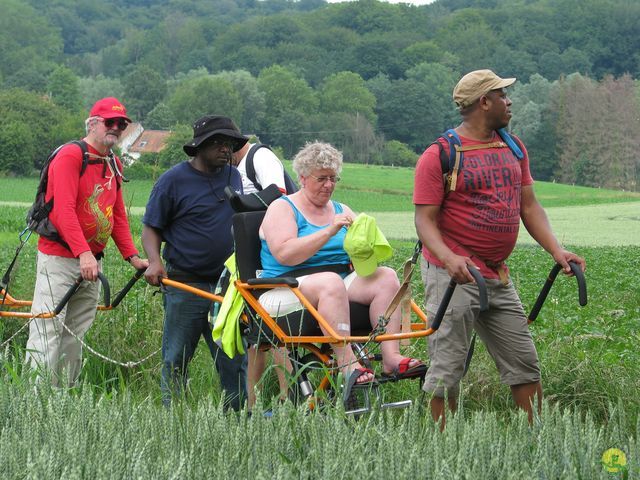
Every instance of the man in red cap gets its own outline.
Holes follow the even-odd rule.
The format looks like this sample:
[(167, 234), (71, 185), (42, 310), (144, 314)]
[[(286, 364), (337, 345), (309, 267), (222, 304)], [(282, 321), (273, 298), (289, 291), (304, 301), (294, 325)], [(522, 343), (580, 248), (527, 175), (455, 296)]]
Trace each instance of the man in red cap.
[(139, 257), (130, 232), (121, 190), (122, 176), (122, 165), (111, 149), (117, 142), (130, 121), (125, 108), (116, 98), (108, 97), (95, 102), (85, 123), (86, 135), (82, 142), (65, 144), (57, 153), (49, 165), (46, 201), (54, 199), (49, 217), (50, 224), (57, 230), (58, 238), (54, 239), (41, 235), (38, 244), (37, 275), (32, 307), (32, 314), (52, 311), (80, 275), (85, 280), (57, 317), (46, 319), (36, 318), (31, 322), (25, 362), (30, 366), (49, 373), (54, 386), (74, 385), (79, 376), (82, 359), (81, 340), (95, 318), (101, 283), (96, 282), (104, 249), (109, 238), (113, 238), (123, 258), (136, 269), (147, 268), (148, 262)]

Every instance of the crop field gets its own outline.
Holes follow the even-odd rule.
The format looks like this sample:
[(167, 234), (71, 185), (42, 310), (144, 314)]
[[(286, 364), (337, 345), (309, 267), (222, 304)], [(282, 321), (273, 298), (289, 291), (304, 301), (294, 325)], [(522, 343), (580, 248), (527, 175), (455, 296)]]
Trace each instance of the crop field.
[[(427, 404), (415, 381), (400, 382), (384, 389), (386, 400), (414, 400), (411, 409), (373, 413), (358, 420), (345, 416), (341, 408), (327, 405), (313, 412), (287, 402), (279, 405), (273, 371), (265, 381), (265, 393), (252, 416), (223, 412), (218, 381), (206, 347), (202, 343), (192, 364), (188, 399), (167, 410), (161, 406), (159, 395), (160, 358), (157, 353), (136, 368), (119, 367), (85, 351), (81, 386), (65, 392), (36, 384), (22, 365), (27, 335), (24, 319), (0, 318), (0, 470), (2, 478), (383, 478), (518, 478), (640, 478), (640, 447), (638, 443), (640, 396), (640, 281), (635, 270), (640, 263), (640, 194), (586, 188), (539, 182), (535, 188), (561, 241), (587, 259), (588, 306), (578, 307), (576, 281), (559, 275), (538, 319), (530, 325), (539, 354), (545, 392), (543, 414), (529, 427), (523, 414), (514, 409), (508, 388), (501, 384), (493, 364), (482, 344), (477, 345), (470, 371), (463, 381), (459, 412), (441, 434), (425, 408)], [(375, 216), (396, 250), (389, 264), (398, 270), (413, 251), (412, 170), (346, 164), (334, 198)], [(99, 313), (86, 338), (88, 345), (109, 358), (123, 362), (139, 360), (160, 348), (162, 329), (161, 296), (141, 280), (116, 310)], [(2, 178), (0, 182), (0, 274), (4, 272), (15, 251), (37, 180)], [(552, 259), (523, 233), (509, 263), (526, 311), (530, 311), (552, 265)], [(9, 292), (18, 299), (32, 297), (37, 239), (32, 238), (21, 254)], [(139, 245), (141, 216), (152, 182), (133, 181), (124, 186), (135, 240)], [(110, 244), (103, 270), (116, 292), (133, 273)], [(611, 447), (626, 453), (628, 472), (610, 473), (601, 465), (602, 454)], [(427, 359), (424, 339), (404, 347), (404, 353)], [(423, 285), (417, 273), (412, 280), (414, 299), (421, 305)], [(266, 418), (256, 412), (272, 407), (274, 416)]]

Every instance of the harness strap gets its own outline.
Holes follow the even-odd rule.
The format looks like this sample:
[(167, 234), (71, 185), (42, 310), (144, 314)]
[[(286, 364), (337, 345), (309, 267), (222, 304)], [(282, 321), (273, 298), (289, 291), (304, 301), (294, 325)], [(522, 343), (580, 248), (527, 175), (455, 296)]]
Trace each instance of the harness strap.
[(391, 316), (398, 306), (401, 305), (402, 318), (401, 323), (401, 331), (404, 333), (411, 331), (410, 314), (410, 309), (411, 287), (410, 283), (413, 272), (422, 248), (422, 244), (419, 239), (415, 247), (413, 255), (405, 263), (403, 269), (403, 280), (398, 290), (390, 302), (384, 313), (378, 319), (378, 324), (371, 333), (372, 339), (375, 335), (384, 333), (386, 325), (389, 321)]
[(492, 148), (503, 148), (508, 146), (507, 144), (501, 141), (491, 142), (491, 143), (463, 146), (456, 144), (451, 144), (455, 150), (455, 160), (451, 175), (448, 176), (446, 182), (445, 191), (455, 191), (457, 186), (458, 173), (460, 169), (462, 157), (462, 152)]
[(454, 145), (455, 151), (455, 163), (450, 175), (447, 178), (447, 187), (446, 191), (455, 191), (457, 186), (457, 179), (461, 161), (462, 156), (461, 151), (458, 145)]
[(350, 273), (354, 270), (351, 264), (331, 264), (329, 265), (323, 265), (308, 267), (297, 269), (292, 270), (284, 273), (281, 277), (298, 277), (324, 272), (332, 272), (340, 274), (346, 273)]
[[(411, 276), (415, 265), (410, 257), (405, 263), (403, 267), (403, 279), (407, 279), (407, 288), (405, 293), (400, 302), (399, 306), (401, 314), (401, 333), (407, 333), (411, 332), (411, 306), (412, 290), (410, 282)], [(407, 338), (400, 341), (402, 346), (406, 346), (411, 344), (411, 340)]]
[(493, 148), (503, 148), (508, 146), (507, 144), (501, 141), (497, 141), (489, 143), (482, 144), (470, 145), (462, 147), (463, 146), (455, 146), (457, 150), (464, 152), (464, 151), (468, 151), (484, 149)]
[(494, 261), (486, 259), (478, 255), (473, 251), (466, 246), (462, 246), (472, 255), (479, 259), (490, 269), (498, 273), (501, 283), (505, 286), (507, 286), (509, 282), (509, 279), (507, 271), (507, 267), (505, 261), (506, 260)]

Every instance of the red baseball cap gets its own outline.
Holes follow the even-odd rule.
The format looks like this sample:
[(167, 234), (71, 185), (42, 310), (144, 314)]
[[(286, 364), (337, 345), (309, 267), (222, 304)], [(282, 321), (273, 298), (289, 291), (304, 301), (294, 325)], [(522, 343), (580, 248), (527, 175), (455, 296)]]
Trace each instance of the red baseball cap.
[(123, 118), (130, 122), (132, 121), (127, 116), (126, 109), (119, 100), (114, 97), (106, 97), (96, 102), (91, 109), (89, 116), (92, 117), (97, 116), (105, 119), (116, 118)]

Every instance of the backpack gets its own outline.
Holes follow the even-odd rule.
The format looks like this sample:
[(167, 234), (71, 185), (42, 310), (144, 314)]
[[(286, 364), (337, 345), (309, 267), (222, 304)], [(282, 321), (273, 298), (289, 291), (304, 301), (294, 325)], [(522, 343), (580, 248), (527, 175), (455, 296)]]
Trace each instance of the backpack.
[[(257, 143), (251, 147), (247, 154), (246, 163), (245, 165), (247, 177), (249, 178), (256, 188), (259, 191), (263, 190), (263, 186), (257, 181), (254, 163), (254, 156), (257, 150), (261, 148), (266, 148), (272, 151), (268, 145)], [(290, 176), (287, 171), (283, 168), (285, 188), (288, 195), (298, 191), (298, 187), (294, 180)]]
[(448, 142), (449, 148), (449, 154), (446, 153), (441, 143), (437, 139), (433, 144), (437, 144), (440, 150), (440, 157), (441, 165), (445, 187), (445, 193), (455, 190), (457, 185), (457, 178), (464, 163), (464, 152), (467, 151), (508, 146), (516, 158), (520, 161), (524, 158), (523, 146), (519, 139), (511, 135), (507, 132), (506, 128), (496, 130), (502, 141), (472, 145), (462, 147), (460, 139), (457, 133), (453, 129), (449, 129), (438, 138), (443, 138)]
[[(36, 233), (43, 237), (56, 242), (69, 249), (68, 244), (64, 241), (55, 227), (49, 219), (49, 215), (53, 207), (53, 198), (46, 202), (46, 194), (48, 183), (48, 171), (51, 163), (61, 149), (66, 146), (73, 144), (78, 146), (82, 152), (82, 165), (80, 171), (80, 177), (84, 174), (88, 165), (93, 164), (103, 163), (103, 159), (97, 160), (89, 160), (88, 144), (82, 140), (78, 141), (74, 140), (58, 147), (49, 155), (42, 168), (40, 175), (40, 181), (36, 193), (34, 202), (27, 214), (26, 219), (27, 229)], [(109, 157), (109, 162), (116, 177), (123, 177), (116, 164), (112, 153)], [(118, 190), (121, 186), (120, 183), (117, 179), (116, 183)]]

